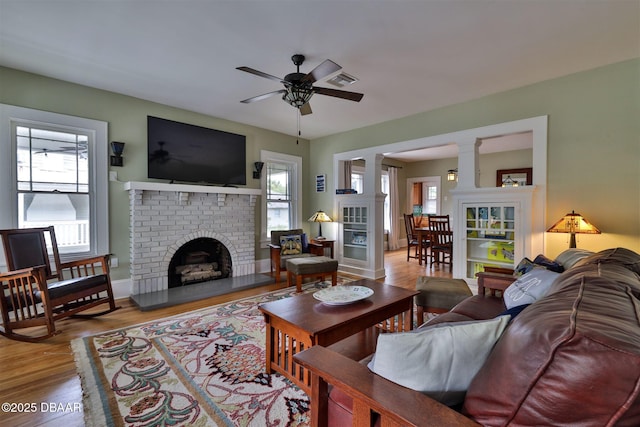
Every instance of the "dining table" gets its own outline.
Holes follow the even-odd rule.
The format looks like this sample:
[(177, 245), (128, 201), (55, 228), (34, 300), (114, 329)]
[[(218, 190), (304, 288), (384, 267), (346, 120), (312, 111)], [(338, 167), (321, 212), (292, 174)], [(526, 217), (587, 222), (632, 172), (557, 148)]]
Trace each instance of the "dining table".
[[(419, 265), (422, 265), (423, 256), (422, 258), (423, 249), (426, 253), (426, 249), (424, 246), (425, 242), (432, 242), (438, 239), (434, 239), (434, 233), (438, 233), (438, 231), (432, 230), (428, 227), (416, 227), (415, 231), (418, 241), (419, 246), (418, 248), (420, 256), (418, 257)], [(448, 231), (447, 234), (452, 235), (453, 233), (452, 231)], [(426, 254), (425, 256), (425, 265), (426, 263)]]
[[(423, 258), (421, 254), (426, 253), (426, 248), (423, 246), (425, 241), (431, 242), (431, 234), (432, 232), (429, 227), (416, 227), (415, 230), (418, 242), (418, 249), (420, 256), (418, 257), (419, 265), (422, 265)], [(426, 254), (425, 256), (425, 264), (426, 262)]]

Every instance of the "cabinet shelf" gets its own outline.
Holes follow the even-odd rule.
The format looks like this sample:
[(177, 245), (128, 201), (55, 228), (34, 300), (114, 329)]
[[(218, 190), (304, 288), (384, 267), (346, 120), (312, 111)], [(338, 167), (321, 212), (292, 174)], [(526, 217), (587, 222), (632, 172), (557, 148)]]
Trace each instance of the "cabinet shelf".
[(513, 239), (509, 239), (496, 237), (474, 238), (469, 238), (468, 236), (467, 240), (470, 241), (491, 242), (496, 241), (502, 243), (506, 243), (513, 244), (515, 241)]
[(465, 247), (465, 278), (474, 279), (477, 272), (483, 271), (486, 265), (508, 268), (514, 268), (514, 261), (516, 249), (521, 236), (517, 233), (517, 216), (518, 211), (516, 203), (463, 203), (463, 211), (465, 215), (465, 225), (464, 234), (466, 238)]
[(343, 259), (348, 259), (357, 264), (367, 262), (369, 249), (369, 240), (368, 207), (362, 205), (357, 204), (353, 205), (344, 205), (341, 210), (342, 214), (342, 221), (343, 225), (341, 234), (341, 255)]
[(485, 258), (468, 258), (467, 261), (469, 262), (487, 264), (503, 266), (513, 267), (513, 262), (509, 262), (501, 261), (493, 259)]

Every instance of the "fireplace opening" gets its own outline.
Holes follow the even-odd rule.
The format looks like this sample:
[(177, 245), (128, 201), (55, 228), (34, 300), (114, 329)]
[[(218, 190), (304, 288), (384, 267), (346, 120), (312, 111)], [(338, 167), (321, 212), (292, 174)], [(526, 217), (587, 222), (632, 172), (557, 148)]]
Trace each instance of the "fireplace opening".
[(217, 240), (210, 238), (198, 238), (188, 242), (178, 249), (173, 256), (169, 265), (168, 278), (168, 287), (173, 288), (208, 281), (225, 278), (232, 276), (232, 264), (230, 254), (226, 246)]

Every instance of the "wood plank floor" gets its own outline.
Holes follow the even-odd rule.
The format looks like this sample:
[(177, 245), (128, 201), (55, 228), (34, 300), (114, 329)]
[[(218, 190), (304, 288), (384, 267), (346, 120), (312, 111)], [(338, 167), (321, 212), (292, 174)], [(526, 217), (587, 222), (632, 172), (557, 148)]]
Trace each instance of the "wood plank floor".
[[(35, 412), (6, 412), (4, 406), (0, 414), (0, 426), (60, 426), (71, 427), (84, 425), (82, 409), (82, 391), (69, 343), (72, 339), (124, 327), (213, 305), (282, 288), (286, 286), (274, 284), (194, 302), (142, 313), (127, 300), (119, 300), (120, 310), (95, 319), (66, 319), (57, 323), (55, 327), (63, 332), (41, 343), (21, 343), (0, 336), (0, 403), (35, 406)], [(401, 250), (385, 252), (385, 267), (387, 275), (381, 282), (414, 290), (416, 278), (420, 275), (451, 277), (448, 267), (419, 266), (416, 260), (406, 261), (406, 248)], [(80, 409), (75, 411), (57, 411), (60, 405)]]

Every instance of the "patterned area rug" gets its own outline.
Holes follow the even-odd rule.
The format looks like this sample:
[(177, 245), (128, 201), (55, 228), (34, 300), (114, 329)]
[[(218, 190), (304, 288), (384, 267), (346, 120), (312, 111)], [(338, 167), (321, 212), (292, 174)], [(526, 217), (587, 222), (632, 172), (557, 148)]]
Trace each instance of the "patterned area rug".
[[(265, 326), (262, 314), (257, 308), (259, 304), (291, 296), (296, 291), (294, 287), (276, 291), (122, 329), (73, 340), (71, 344), (84, 393), (85, 422), (87, 426), (304, 426), (309, 425), (309, 401), (308, 396), (289, 381), (278, 374), (269, 375), (265, 373)], [(303, 291), (310, 292), (328, 286), (322, 282), (306, 285)]]

